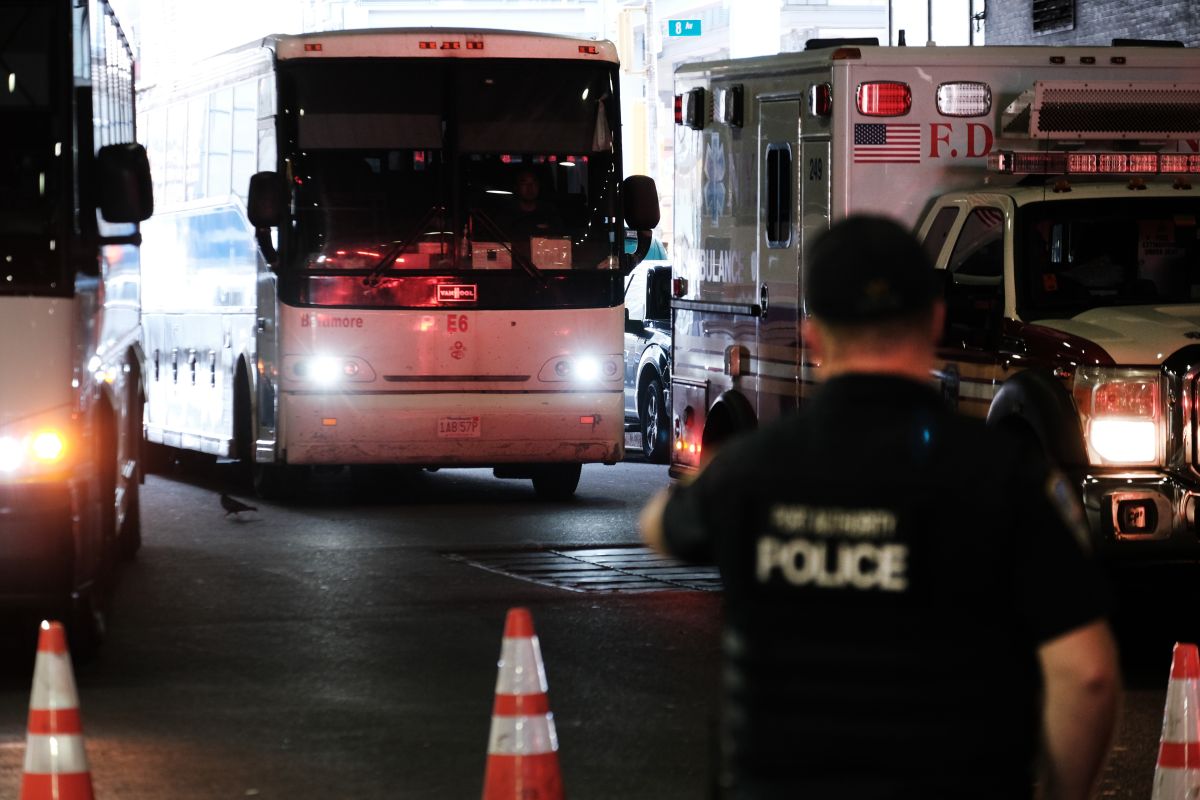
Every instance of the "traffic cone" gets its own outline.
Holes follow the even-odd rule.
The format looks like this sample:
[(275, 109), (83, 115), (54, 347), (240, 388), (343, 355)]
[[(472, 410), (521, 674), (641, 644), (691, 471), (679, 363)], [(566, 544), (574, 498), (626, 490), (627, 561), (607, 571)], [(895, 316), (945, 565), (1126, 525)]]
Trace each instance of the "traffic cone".
[(1151, 800), (1195, 800), (1200, 797), (1200, 701), (1197, 684), (1200, 679), (1200, 655), (1195, 644), (1177, 643), (1174, 648), (1161, 737)]
[(498, 670), (482, 800), (561, 800), (564, 796), (557, 755), (558, 743), (552, 714), (549, 709), (546, 678), (538, 639), (534, 632), (530, 611), (526, 608), (511, 608), (507, 615)]
[(27, 743), (19, 800), (92, 800), (94, 796), (83, 740), (77, 693), (64, 627), (58, 622), (42, 621), (34, 671), (27, 731)]

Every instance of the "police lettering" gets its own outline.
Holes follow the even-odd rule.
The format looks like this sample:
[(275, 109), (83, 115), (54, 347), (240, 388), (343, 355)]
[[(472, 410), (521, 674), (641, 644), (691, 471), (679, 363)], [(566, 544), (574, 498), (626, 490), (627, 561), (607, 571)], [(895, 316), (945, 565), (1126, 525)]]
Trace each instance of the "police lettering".
[(758, 542), (757, 565), (757, 580), (765, 584), (776, 574), (791, 585), (901, 592), (907, 588), (906, 566), (908, 550), (907, 545), (843, 541), (814, 541), (803, 538), (783, 539), (765, 535)]

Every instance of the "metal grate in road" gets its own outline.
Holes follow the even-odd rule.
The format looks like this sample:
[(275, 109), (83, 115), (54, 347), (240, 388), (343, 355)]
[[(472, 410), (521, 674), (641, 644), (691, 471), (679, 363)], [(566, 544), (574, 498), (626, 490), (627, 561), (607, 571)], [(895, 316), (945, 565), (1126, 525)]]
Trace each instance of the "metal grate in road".
[(685, 564), (642, 546), (613, 546), (607, 547), (569, 549), (565, 548), (448, 553), (446, 557), (489, 571), (532, 582), (578, 592), (628, 593), (673, 590), (702, 591), (719, 591), (722, 587), (717, 568)]

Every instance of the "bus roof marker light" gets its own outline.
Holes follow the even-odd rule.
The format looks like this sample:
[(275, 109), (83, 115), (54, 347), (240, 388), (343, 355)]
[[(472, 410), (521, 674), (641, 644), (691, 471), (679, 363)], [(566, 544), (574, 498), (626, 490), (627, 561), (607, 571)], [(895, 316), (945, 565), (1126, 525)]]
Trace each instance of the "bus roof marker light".
[(592, 55), (599, 55), (599, 48), (595, 45), (580, 45), (578, 49), (581, 54)]
[(867, 116), (889, 117), (906, 115), (911, 111), (912, 103), (911, 89), (906, 83), (894, 81), (872, 81), (859, 84), (856, 95), (857, 107), (860, 114)]
[(991, 109), (991, 95), (990, 86), (984, 82), (970, 81), (959, 81), (940, 84), (937, 89), (936, 96), (937, 109), (942, 116), (957, 117), (975, 117), (987, 115)]
[(304, 43), (304, 52), (323, 52), (323, 45), (320, 43)]

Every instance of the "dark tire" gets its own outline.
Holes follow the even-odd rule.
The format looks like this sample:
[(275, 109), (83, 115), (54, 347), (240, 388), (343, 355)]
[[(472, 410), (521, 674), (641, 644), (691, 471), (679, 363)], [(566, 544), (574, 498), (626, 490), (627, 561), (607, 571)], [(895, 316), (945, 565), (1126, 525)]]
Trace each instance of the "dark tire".
[(125, 514), (121, 522), (118, 534), (118, 548), (121, 558), (126, 561), (134, 560), (142, 544), (142, 535), (140, 513), (140, 479), (133, 479), (128, 482), (125, 489)]
[(170, 472), (176, 462), (177, 453), (174, 448), (142, 439), (140, 467), (142, 474), (164, 474)]
[(638, 409), (640, 425), (643, 439), (643, 451), (647, 460), (653, 463), (666, 463), (669, 455), (670, 441), (670, 423), (665, 394), (661, 378), (656, 375), (645, 383), (639, 395)]
[(548, 500), (565, 500), (571, 498), (575, 493), (581, 474), (582, 464), (559, 464), (545, 465), (538, 467), (532, 478), (533, 487), (536, 493), (540, 498)]
[[(126, 561), (133, 561), (142, 544), (142, 536), (140, 512), (140, 488), (142, 481), (143, 465), (139, 457), (136, 467), (135, 474), (127, 480), (124, 489), (124, 498), (125, 512), (118, 529), (117, 538), (119, 556)], [(130, 417), (129, 441), (136, 443), (141, 442), (142, 403), (139, 395), (132, 404), (133, 412)]]

